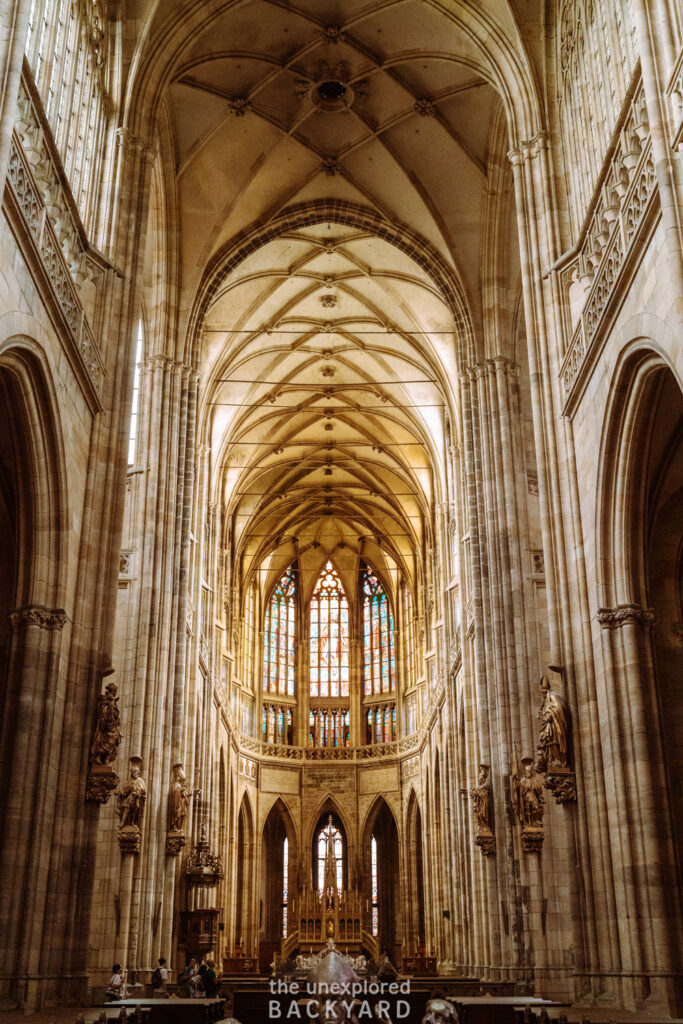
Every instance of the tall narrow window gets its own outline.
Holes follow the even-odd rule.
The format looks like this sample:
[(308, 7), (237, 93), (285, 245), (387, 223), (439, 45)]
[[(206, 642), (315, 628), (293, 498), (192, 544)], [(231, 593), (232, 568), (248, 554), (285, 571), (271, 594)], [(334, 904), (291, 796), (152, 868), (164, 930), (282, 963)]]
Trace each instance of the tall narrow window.
[(340, 893), (343, 888), (343, 842), (340, 830), (334, 824), (331, 815), (326, 825), (319, 831), (316, 839), (317, 859), (317, 884), (318, 890), (321, 894), (331, 888), (336, 888)]
[(266, 612), (264, 640), (263, 689), (267, 693), (293, 696), (295, 691), (295, 665), (296, 579), (294, 570), (291, 566), (283, 573), (274, 589)]
[(379, 911), (378, 888), (377, 844), (374, 834), (371, 838), (371, 897), (372, 919), (372, 935), (377, 936), (379, 932)]
[(134, 378), (132, 406), (131, 414), (129, 438), (128, 465), (134, 465), (135, 461), (138, 430), (140, 381), (141, 377), (141, 370), (143, 339), (142, 326), (142, 321), (139, 321), (136, 348)]
[(282, 909), (282, 937), (286, 939), (288, 930), (288, 876), (289, 872), (288, 859), (288, 838), (285, 837), (283, 845), (283, 886)]
[(349, 620), (348, 603), (341, 582), (332, 562), (328, 560), (316, 584), (310, 606), (310, 696), (316, 698), (349, 697)]
[(361, 569), (361, 581), (363, 596), (364, 662), (364, 691), (366, 696), (388, 694), (395, 689), (395, 674), (394, 633), (393, 620), (386, 592), (377, 577), (365, 564)]

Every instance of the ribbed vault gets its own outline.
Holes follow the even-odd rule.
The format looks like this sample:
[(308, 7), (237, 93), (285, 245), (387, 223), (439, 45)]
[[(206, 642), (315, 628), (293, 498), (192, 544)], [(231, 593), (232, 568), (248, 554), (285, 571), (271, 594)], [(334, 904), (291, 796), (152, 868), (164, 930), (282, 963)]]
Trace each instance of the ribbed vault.
[[(186, 332), (186, 358), (200, 373), (199, 433), (210, 454), (211, 499), (225, 510), (226, 542), (242, 593), (254, 571), (265, 588), (283, 566), (297, 558), (308, 583), (328, 556), (350, 577), (364, 557), (395, 587), (401, 572), (415, 588), (425, 584), (426, 553), (435, 543), (435, 508), (446, 499), (446, 453), (453, 443), (459, 363), (471, 357), (483, 316), (482, 289), (490, 256), (485, 244), (492, 137), (499, 138), (509, 61), (525, 60), (512, 41), (499, 68), (493, 51), (518, 31), (506, 5), (490, 10), (411, 0), (337, 0), (327, 3), (250, 0), (203, 5), (204, 20), (168, 4), (150, 20), (148, 37), (159, 44), (135, 69), (146, 90), (158, 76), (158, 129), (167, 167), (165, 208), (174, 214), (180, 330)], [(481, 46), (484, 28), (491, 46)]]

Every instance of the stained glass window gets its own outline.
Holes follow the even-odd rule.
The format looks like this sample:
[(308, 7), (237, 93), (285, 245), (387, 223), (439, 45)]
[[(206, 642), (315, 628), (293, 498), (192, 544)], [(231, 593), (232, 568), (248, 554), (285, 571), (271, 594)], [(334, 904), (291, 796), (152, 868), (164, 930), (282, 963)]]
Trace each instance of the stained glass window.
[(366, 744), (380, 744), (392, 742), (396, 739), (396, 706), (392, 703), (382, 703), (367, 709), (366, 722)]
[(296, 582), (294, 570), (291, 566), (284, 572), (274, 589), (265, 615), (263, 679), (263, 690), (269, 693), (294, 695), (295, 688)]
[(348, 708), (316, 708), (309, 711), (309, 746), (314, 747), (341, 747), (350, 745), (350, 712)]
[(332, 562), (328, 561), (321, 572), (315, 587), (310, 606), (310, 697), (349, 697), (349, 620), (348, 603), (341, 582)]
[(341, 832), (331, 821), (319, 831), (316, 842), (317, 854), (317, 879), (318, 889), (321, 895), (325, 888), (325, 869), (328, 847), (328, 843), (331, 847), (330, 857), (334, 882), (338, 891), (343, 890), (343, 842)]
[(391, 693), (395, 687), (395, 671), (394, 634), (393, 620), (386, 592), (377, 577), (366, 564), (361, 570), (361, 584), (364, 597), (363, 605), (364, 667), (364, 691), (366, 695)]
[(293, 741), (293, 716), (291, 707), (285, 707), (264, 703), (262, 709), (262, 737), (265, 742), (291, 745)]
[(283, 847), (283, 887), (282, 910), (282, 937), (287, 938), (288, 922), (288, 840), (285, 836)]
[(379, 932), (379, 923), (378, 919), (379, 915), (378, 884), (377, 849), (377, 842), (373, 834), (371, 838), (371, 895), (372, 917), (372, 935), (377, 936)]

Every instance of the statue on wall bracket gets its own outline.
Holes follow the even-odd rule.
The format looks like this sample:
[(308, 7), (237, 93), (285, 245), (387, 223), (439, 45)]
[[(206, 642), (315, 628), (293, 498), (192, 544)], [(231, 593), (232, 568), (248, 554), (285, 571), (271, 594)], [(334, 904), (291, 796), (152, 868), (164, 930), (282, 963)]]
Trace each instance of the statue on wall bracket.
[(120, 710), (118, 705), (117, 688), (113, 682), (106, 686), (104, 693), (98, 697), (96, 712), (96, 722), (89, 753), (89, 761), (86, 788), (86, 799), (95, 801), (101, 804), (106, 803), (119, 782), (119, 777), (110, 766), (115, 759), (122, 736), (120, 729)]
[[(536, 772), (546, 774), (545, 787), (552, 792), (557, 803), (561, 804), (576, 800), (576, 786), (575, 775), (569, 763), (569, 754), (571, 746), (571, 722), (569, 709), (566, 700), (552, 688), (545, 675), (540, 680), (539, 688), (543, 699), (537, 716), (541, 723), (536, 758)], [(557, 666), (549, 666), (550, 671), (562, 674), (562, 668)]]
[(120, 823), (117, 835), (121, 852), (135, 854), (140, 853), (141, 841), (141, 832), (140, 828), (147, 794), (146, 786), (141, 776), (141, 757), (130, 757), (129, 777), (117, 792), (117, 807)]
[(540, 853), (544, 837), (543, 820), (545, 805), (541, 780), (534, 770), (534, 760), (528, 757), (521, 759), (521, 771), (515, 754), (513, 772), (511, 779), (511, 801), (514, 812), (522, 826), (522, 849), (528, 853)]
[(169, 796), (168, 830), (166, 840), (166, 855), (171, 856), (177, 856), (186, 844), (186, 838), (184, 828), (191, 798), (199, 792), (196, 788), (192, 790), (187, 780), (182, 763), (176, 763), (173, 767), (173, 779)]
[(483, 763), (479, 765), (478, 785), (470, 790), (474, 814), (477, 821), (477, 832), (474, 843), (479, 846), (484, 856), (495, 854), (495, 838), (492, 826), (493, 819), (492, 812), (492, 790), (490, 776), (490, 766)]

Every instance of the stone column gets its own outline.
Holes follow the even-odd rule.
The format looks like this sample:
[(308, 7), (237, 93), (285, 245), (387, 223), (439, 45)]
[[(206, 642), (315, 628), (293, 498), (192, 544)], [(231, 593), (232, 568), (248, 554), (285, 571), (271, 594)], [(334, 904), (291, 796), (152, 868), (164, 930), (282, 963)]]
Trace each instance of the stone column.
[(65, 666), (61, 652), (66, 615), (63, 610), (33, 605), (14, 611), (11, 615), (12, 636), (9, 654), (8, 675), (9, 684), (3, 716), (2, 759), (10, 764), (5, 777), (3, 834), (0, 861), (5, 897), (0, 903), (0, 955), (2, 992), (21, 1005), (39, 1002), (37, 966), (41, 959), (45, 921), (43, 904), (37, 882), (42, 888), (47, 885), (48, 867), (45, 857), (45, 846), (53, 837), (59, 763), (59, 739), (64, 715), (65, 691), (59, 680)]
[(16, 115), (18, 93), (27, 34), (31, 0), (10, 0), (0, 7), (0, 80), (3, 86), (0, 96), (0, 197), (4, 191), (6, 172), (9, 158), (11, 137)]

